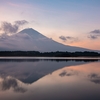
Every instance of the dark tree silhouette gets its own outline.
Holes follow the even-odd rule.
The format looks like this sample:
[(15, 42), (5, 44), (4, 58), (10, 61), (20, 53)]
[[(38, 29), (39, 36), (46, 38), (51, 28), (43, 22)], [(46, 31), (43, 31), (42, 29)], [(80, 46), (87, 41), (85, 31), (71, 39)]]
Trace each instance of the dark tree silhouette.
[(52, 52), (46, 52), (32, 51), (0, 51), (0, 55), (1, 57), (6, 56), (11, 57), (9, 56), (14, 57), (18, 56), (21, 57), (21, 56), (25, 57), (23, 56), (28, 57), (100, 57), (100, 53), (96, 52), (91, 52), (87, 51), (81, 52), (66, 52), (68, 51), (64, 52), (60, 51)]

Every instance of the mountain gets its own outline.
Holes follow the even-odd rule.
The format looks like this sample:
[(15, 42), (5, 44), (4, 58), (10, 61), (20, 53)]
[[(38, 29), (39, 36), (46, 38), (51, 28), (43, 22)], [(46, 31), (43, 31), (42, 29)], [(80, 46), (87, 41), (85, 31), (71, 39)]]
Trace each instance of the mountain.
[(31, 28), (26, 28), (28, 29), (25, 29), (16, 34), (10, 35), (12, 36), (5, 35), (0, 37), (0, 48), (1, 52), (3, 50), (13, 50), (11, 51), (16, 50), (31, 51), (33, 50), (34, 51), (46, 52), (55, 51), (67, 51), (71, 52), (78, 51), (93, 51), (88, 49), (72, 46), (66, 45), (64, 45), (53, 40), (43, 35), (35, 30)]

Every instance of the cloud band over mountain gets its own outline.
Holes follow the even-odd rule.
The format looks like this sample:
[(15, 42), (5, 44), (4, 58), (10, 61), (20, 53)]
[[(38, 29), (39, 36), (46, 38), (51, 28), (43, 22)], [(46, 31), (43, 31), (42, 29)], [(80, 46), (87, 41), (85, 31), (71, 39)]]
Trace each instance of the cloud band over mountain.
[(1, 23), (1, 25), (0, 30), (4, 32), (5, 34), (9, 34), (16, 33), (18, 32), (20, 27), (28, 23), (29, 22), (25, 20), (21, 20), (19, 21), (15, 21), (14, 24), (10, 23), (5, 21)]

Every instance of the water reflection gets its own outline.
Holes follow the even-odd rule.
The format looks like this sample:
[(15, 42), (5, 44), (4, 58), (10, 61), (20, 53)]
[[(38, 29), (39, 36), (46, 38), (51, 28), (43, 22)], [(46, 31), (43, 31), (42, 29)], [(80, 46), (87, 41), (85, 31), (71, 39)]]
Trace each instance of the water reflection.
[(13, 58), (15, 59), (11, 58), (7, 58), (5, 59), (1, 58), (0, 61), (1, 62), (35, 62), (44, 61), (48, 61), (61, 62), (61, 61), (64, 62), (72, 61), (81, 62), (95, 62), (100, 60), (100, 59), (96, 58), (98, 59), (95, 59), (91, 58), (93, 59), (89, 58), (88, 59), (86, 58), (87, 59), (83, 58), (79, 59), (81, 58), (75, 59), (76, 58), (70, 59), (66, 58), (68, 59), (64, 59), (58, 58), (59, 59), (53, 58), (52, 57), (47, 59), (42, 58), (38, 59), (40, 58), (36, 59), (31, 59), (33, 58), (29, 59), (25, 58), (26, 59), (18, 58)]
[(71, 69), (72, 70), (69, 70), (65, 71), (65, 70), (58, 75), (62, 77), (67, 76), (78, 75), (78, 72)]
[(1, 78), (1, 80), (0, 85), (1, 83), (0, 87), (1, 85), (1, 90), (4, 91), (8, 90), (12, 88), (14, 92), (18, 92), (22, 93), (26, 92), (26, 89), (22, 88), (24, 87), (19, 86), (19, 82), (17, 81), (18, 80), (11, 77), (4, 77), (6, 78)]
[[(64, 67), (65, 66), (69, 66), (83, 64), (85, 63), (84, 60), (76, 62), (76, 60), (72, 60), (68, 59), (70, 60), (63, 59), (65, 60), (61, 59), (51, 59), (53, 60), (49, 59), (7, 59), (3, 60), (5, 59), (0, 59), (0, 76), (5, 77), (10, 76), (15, 77), (25, 83), (32, 83), (36, 81), (42, 77), (46, 75), (51, 73), (56, 70)], [(94, 61), (96, 61), (95, 58)]]
[(91, 73), (93, 74), (88, 75), (90, 79), (90, 81), (96, 83), (96, 84), (100, 84), (100, 74), (95, 73)]
[(99, 96), (100, 90), (100, 66), (99, 68), (100, 63), (99, 61), (97, 62), (88, 62), (84, 61), (78, 62), (74, 60), (67, 61), (59, 61), (43, 60), (35, 61), (24, 61), (20, 62), (20, 63), (15, 61), (11, 62), (10, 61), (2, 62), (1, 60), (0, 65), (0, 100), (100, 100), (100, 94)]

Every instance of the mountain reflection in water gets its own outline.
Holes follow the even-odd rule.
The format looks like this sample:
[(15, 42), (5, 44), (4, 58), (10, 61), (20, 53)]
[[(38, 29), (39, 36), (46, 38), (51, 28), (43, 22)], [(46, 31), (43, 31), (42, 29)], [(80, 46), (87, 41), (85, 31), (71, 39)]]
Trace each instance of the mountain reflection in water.
[(57, 61), (58, 59), (53, 60), (47, 59), (49, 60), (37, 59), (30, 59), (32, 60), (26, 59), (5, 59), (7, 60), (2, 59), (1, 61), (0, 59), (0, 100), (100, 100), (100, 94), (99, 96), (100, 90), (100, 66), (99, 68), (100, 63), (99, 60), (81, 60), (61, 60)]

